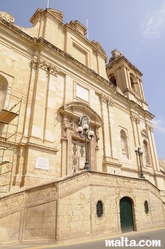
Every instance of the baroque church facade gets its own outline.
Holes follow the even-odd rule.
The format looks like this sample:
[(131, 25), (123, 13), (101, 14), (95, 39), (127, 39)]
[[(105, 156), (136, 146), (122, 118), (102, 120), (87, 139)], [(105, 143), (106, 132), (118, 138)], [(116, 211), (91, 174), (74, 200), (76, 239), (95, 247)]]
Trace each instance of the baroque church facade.
[[(142, 73), (118, 50), (114, 49), (109, 60), (100, 43), (86, 38), (86, 28), (78, 20), (63, 24), (63, 12), (51, 8), (44, 10), (38, 9), (31, 18), (32, 28), (24, 28), (14, 24), (14, 18), (8, 13), (0, 11), (0, 52), (1, 56), (0, 73), (0, 145), (1, 149), (0, 162), (0, 209), (1, 243), (20, 243), (32, 241), (57, 241), (71, 240), (76, 237), (81, 239), (85, 237), (109, 235), (158, 227), (165, 226), (165, 170), (159, 165), (155, 145), (152, 122), (154, 116), (150, 113), (145, 99), (142, 82)], [(78, 130), (83, 119), (87, 120), (89, 131), (94, 136), (86, 142)], [(84, 169), (87, 158), (90, 167)]]

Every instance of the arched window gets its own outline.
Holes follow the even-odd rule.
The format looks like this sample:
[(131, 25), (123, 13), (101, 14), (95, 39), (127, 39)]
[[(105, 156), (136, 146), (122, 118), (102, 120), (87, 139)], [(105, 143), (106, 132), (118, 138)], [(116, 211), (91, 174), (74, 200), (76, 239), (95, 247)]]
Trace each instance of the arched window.
[(150, 162), (149, 157), (148, 144), (146, 140), (143, 141), (144, 154), (146, 162), (146, 164), (149, 164)]
[(149, 213), (149, 209), (148, 202), (149, 201), (145, 200), (144, 205), (144, 210), (147, 215)]
[(116, 79), (117, 78), (113, 75), (111, 75), (110, 78), (110, 82), (115, 86), (117, 86)]
[(98, 218), (101, 218), (103, 214), (103, 204), (101, 200), (99, 200), (96, 205), (96, 213)]
[(130, 80), (132, 89), (135, 90), (136, 90), (136, 86), (135, 88), (136, 83), (133, 77), (134, 76), (130, 76)]
[(7, 82), (6, 78), (1, 75), (0, 76), (0, 109), (3, 109), (5, 106), (5, 102), (7, 91), (8, 86), (8, 82)]
[(120, 134), (121, 144), (122, 154), (124, 158), (129, 158), (128, 152), (128, 148), (127, 137), (126, 132), (123, 130), (121, 130)]

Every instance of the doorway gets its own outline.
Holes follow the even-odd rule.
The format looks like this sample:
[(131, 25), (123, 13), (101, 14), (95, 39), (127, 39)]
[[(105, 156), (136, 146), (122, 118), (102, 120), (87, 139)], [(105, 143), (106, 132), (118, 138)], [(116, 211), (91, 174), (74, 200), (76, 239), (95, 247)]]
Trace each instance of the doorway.
[(123, 233), (129, 232), (134, 230), (133, 218), (132, 205), (132, 201), (131, 199), (127, 197), (123, 197), (120, 201), (120, 215), (121, 229)]
[(72, 140), (72, 169), (73, 173), (75, 173), (80, 170), (84, 168), (85, 164), (85, 143), (79, 142), (81, 141)]

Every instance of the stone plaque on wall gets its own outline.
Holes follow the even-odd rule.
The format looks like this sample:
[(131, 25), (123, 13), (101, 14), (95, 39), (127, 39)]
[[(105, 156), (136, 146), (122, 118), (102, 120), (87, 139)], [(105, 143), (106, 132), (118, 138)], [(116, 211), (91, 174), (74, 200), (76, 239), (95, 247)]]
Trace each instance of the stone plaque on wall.
[(77, 85), (76, 92), (77, 97), (78, 97), (86, 101), (89, 101), (88, 96), (88, 90), (84, 88), (79, 85)]
[(49, 170), (49, 160), (47, 158), (41, 157), (37, 157), (36, 159), (36, 163), (35, 168), (38, 169)]

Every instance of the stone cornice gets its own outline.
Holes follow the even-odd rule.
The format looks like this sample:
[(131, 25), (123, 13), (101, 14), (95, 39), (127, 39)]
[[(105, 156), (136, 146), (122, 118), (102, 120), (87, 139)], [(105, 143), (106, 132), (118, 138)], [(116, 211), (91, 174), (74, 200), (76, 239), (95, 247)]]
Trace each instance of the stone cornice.
[[(100, 186), (112, 186), (113, 181), (117, 182), (118, 185), (123, 186), (122, 185), (124, 181), (124, 185), (129, 185), (130, 187), (130, 182), (132, 183), (136, 182), (140, 187), (142, 184), (144, 189), (149, 191), (154, 194), (157, 195), (160, 193), (160, 189), (159, 189), (152, 183), (146, 179), (127, 176), (122, 175), (118, 175), (105, 172), (100, 172), (91, 170), (89, 171), (83, 170), (81, 171), (76, 173), (68, 176), (61, 177), (55, 180), (48, 180), (45, 182), (37, 184), (33, 186), (26, 186), (16, 191), (15, 191), (14, 195), (25, 194), (29, 192), (29, 191), (33, 192), (38, 189), (48, 187), (54, 187), (57, 191), (61, 192), (57, 194), (61, 197), (66, 193), (66, 187), (67, 189), (67, 194), (72, 191), (72, 193), (77, 190), (78, 185), (75, 182), (79, 184), (80, 188), (78, 189), (83, 189), (85, 185), (86, 186), (90, 186), (95, 185), (96, 187), (96, 181), (95, 183), (96, 178), (100, 177)], [(13, 193), (10, 192), (3, 195), (5, 196), (1, 197), (1, 201), (5, 201), (8, 197), (12, 197)], [(82, 176), (83, 177), (82, 182), (75, 180)], [(69, 191), (68, 186), (74, 186)], [(62, 183), (63, 184), (64, 184), (65, 189), (61, 188)], [(74, 184), (69, 183), (73, 180), (74, 182)], [(162, 176), (162, 174), (159, 175)], [(56, 196), (53, 197), (56, 198)]]
[(26, 33), (24, 32), (20, 29), (11, 23), (7, 22), (5, 19), (1, 19), (0, 17), (0, 23), (1, 23), (6, 26), (8, 26), (6, 27), (10, 29), (14, 32), (15, 32), (23, 37), (27, 39), (35, 42), (37, 39), (33, 37), (32, 37)]
[(139, 71), (137, 67), (133, 65), (132, 64), (124, 55), (121, 55), (119, 56), (113, 60), (108, 61), (110, 62), (106, 65), (106, 68), (107, 70), (112, 68), (115, 64), (117, 64), (121, 61), (125, 62), (130, 68), (138, 74), (138, 75), (143, 76), (143, 74)]
[(88, 46), (92, 47), (92, 48), (95, 52), (99, 52), (104, 58), (106, 63), (107, 61), (107, 55), (106, 53), (100, 44), (100, 43), (93, 40), (91, 41), (86, 38), (81, 32), (72, 25), (71, 26), (69, 22), (69, 25), (67, 22), (65, 25), (66, 29), (68, 28), (78, 34), (78, 36), (82, 38), (84, 42), (85, 42), (89, 45)]
[(83, 64), (77, 60), (69, 54), (65, 52), (49, 42), (43, 38), (40, 37), (39, 39), (36, 39), (36, 44), (40, 44), (42, 47), (42, 45), (44, 46), (45, 45), (52, 49), (63, 56), (67, 59), (71, 60), (73, 63), (79, 66), (83, 69), (87, 71), (91, 74), (97, 78), (101, 81), (107, 84), (108, 85), (109, 85), (109, 81), (104, 78), (97, 73), (93, 70)]
[(112, 97), (109, 97), (103, 94), (100, 95), (101, 102), (105, 103), (109, 106), (113, 107), (114, 105), (114, 101)]
[(37, 57), (34, 57), (31, 63), (31, 65), (33, 69), (37, 69), (38, 67), (49, 73), (54, 75), (57, 76), (57, 75), (60, 71), (59, 67), (56, 67), (58, 66), (52, 64), (45, 60), (41, 58), (40, 57), (39, 61)]
[(140, 118), (138, 114), (134, 113), (131, 111), (130, 114), (131, 120), (136, 123), (139, 124), (140, 124)]
[(46, 151), (51, 151), (56, 153), (60, 150), (55, 147), (53, 148), (54, 147), (49, 147), (46, 145), (36, 143), (28, 142), (24, 144), (25, 143), (22, 143), (18, 144), (26, 147), (31, 147), (43, 149)]
[(78, 32), (83, 35), (86, 35), (87, 34), (87, 30), (85, 26), (80, 23), (80, 22), (76, 20), (77, 21), (71, 21), (68, 25), (72, 28), (77, 32)]
[(132, 100), (129, 100), (131, 105), (131, 108), (135, 107), (139, 109), (143, 114), (146, 118), (148, 118), (152, 120), (155, 116), (151, 113), (148, 111), (143, 109), (142, 107)]
[(102, 126), (103, 124), (103, 122), (101, 118), (89, 105), (82, 102), (78, 102), (74, 101), (76, 102), (70, 102), (66, 104), (59, 108), (61, 109), (59, 109), (60, 113), (68, 112), (66, 111), (70, 109), (68, 108), (72, 108), (73, 110), (73, 106), (74, 107), (78, 108), (76, 107), (83, 108), (85, 111), (85, 109), (94, 116), (99, 125)]
[(106, 57), (105, 62), (107, 62), (107, 55), (105, 51), (100, 44), (100, 43), (93, 40), (91, 42), (93, 46), (93, 50), (100, 53), (101, 54), (102, 54)]
[(153, 124), (149, 123), (147, 123), (146, 126), (147, 130), (150, 130), (148, 131), (153, 132)]
[[(0, 23), (1, 23), (14, 32), (28, 40), (30, 40), (33, 44), (33, 46), (40, 46), (40, 50), (41, 48), (46, 46), (46, 47), (51, 49), (55, 51), (59, 54), (63, 56), (66, 61), (67, 59), (73, 62), (73, 64), (74, 64), (85, 71), (90, 75), (93, 75), (93, 77), (96, 77), (100, 82), (104, 84), (108, 87), (111, 87), (111, 91), (113, 91), (114, 93), (115, 88), (111, 85), (109, 81), (101, 76), (93, 70), (89, 68), (74, 58), (69, 54), (60, 49), (43, 38), (41, 37), (37, 39), (38, 38), (34, 38), (24, 32), (12, 24), (8, 22), (3, 19), (0, 19)], [(124, 96), (118, 92), (116, 92), (116, 96), (117, 95), (121, 98), (128, 103), (133, 104), (134, 104), (147, 116), (151, 118), (155, 117), (154, 116), (154, 115), (145, 110), (139, 105), (133, 101)], [(123, 57), (126, 61), (126, 59), (123, 55)], [(120, 57), (119, 58), (120, 60)]]
[(15, 20), (14, 17), (10, 14), (6, 12), (0, 12), (0, 18), (8, 22), (9, 23), (14, 23)]
[(63, 16), (64, 16), (62, 12), (55, 9), (49, 8), (45, 9), (45, 10), (38, 8), (31, 18), (30, 17), (30, 21), (32, 24), (35, 23), (35, 22), (37, 18), (37, 16), (42, 15), (48, 15), (55, 19), (56, 19), (60, 22), (62, 22), (62, 20)]

